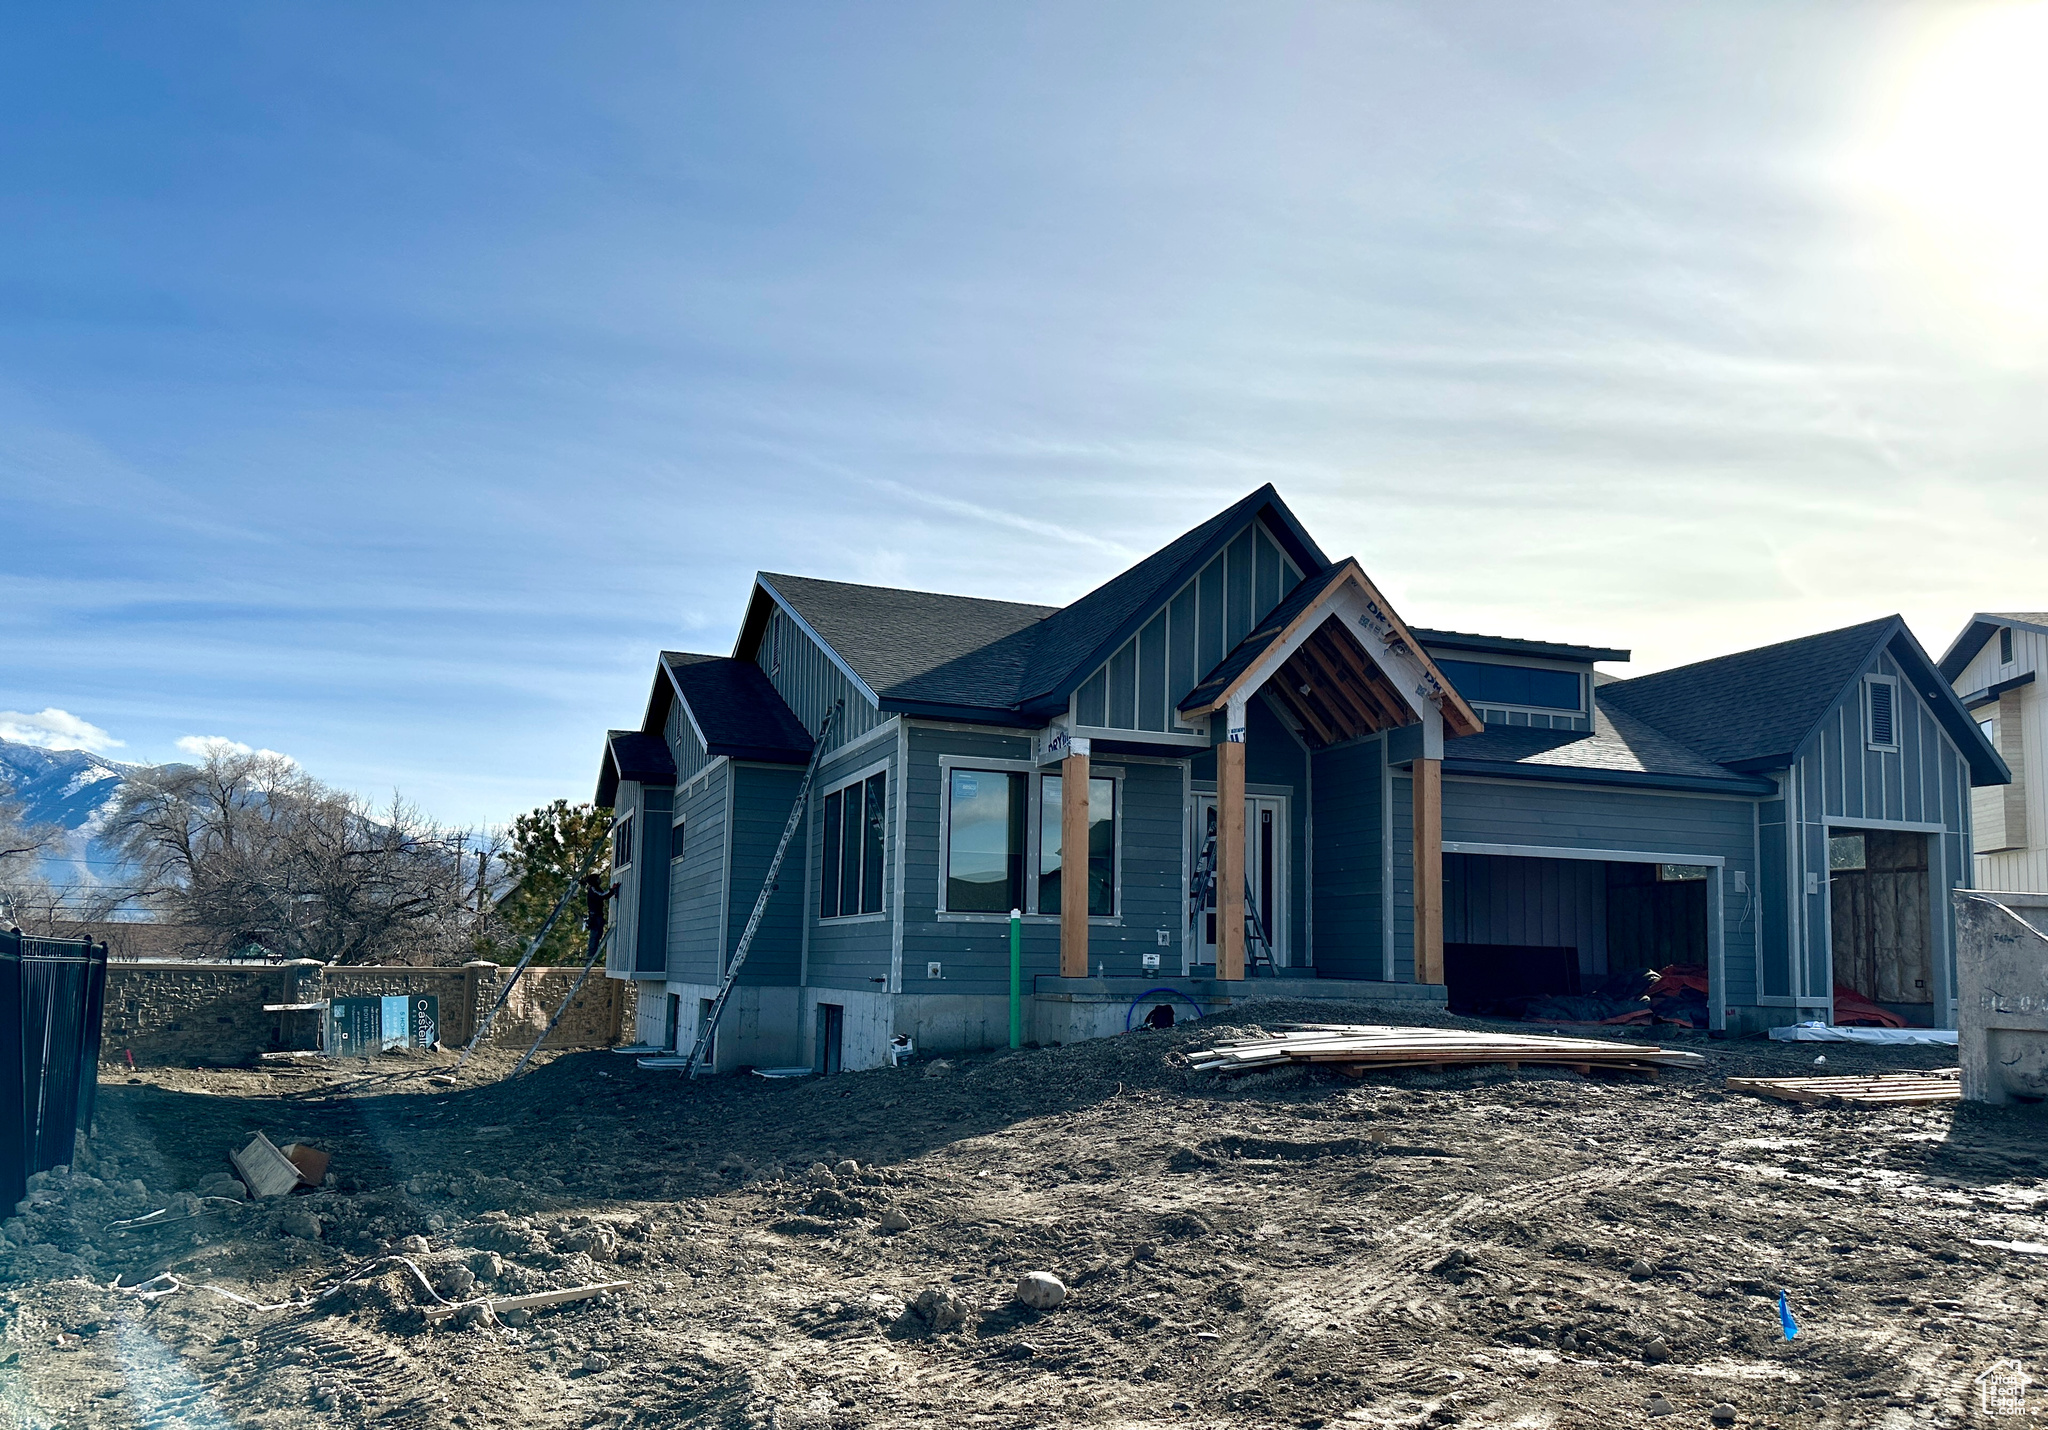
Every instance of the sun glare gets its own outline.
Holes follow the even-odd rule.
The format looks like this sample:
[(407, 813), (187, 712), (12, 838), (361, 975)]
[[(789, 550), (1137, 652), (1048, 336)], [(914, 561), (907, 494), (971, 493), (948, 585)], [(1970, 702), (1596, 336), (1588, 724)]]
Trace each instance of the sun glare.
[(1867, 156), (1866, 178), (1883, 198), (1902, 212), (1945, 295), (1965, 303), (2013, 334), (2037, 337), (2048, 330), (2048, 2), (1956, 7), (1945, 22), (1917, 45), (1885, 100), (1876, 146)]

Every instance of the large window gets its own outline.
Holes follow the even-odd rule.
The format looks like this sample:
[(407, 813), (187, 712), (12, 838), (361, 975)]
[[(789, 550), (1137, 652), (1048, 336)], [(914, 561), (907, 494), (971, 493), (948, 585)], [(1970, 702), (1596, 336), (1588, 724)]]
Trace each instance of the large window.
[(1027, 776), (1020, 774), (986, 770), (952, 769), (948, 781), (949, 814), (945, 905), (949, 912), (1006, 913), (1023, 907)]
[(827, 793), (822, 802), (823, 850), (821, 870), (819, 914), (821, 918), (847, 917), (881, 912), (883, 905), (885, 829), (887, 799), (886, 772), (880, 772)]
[(1580, 676), (1576, 672), (1466, 661), (1440, 660), (1437, 666), (1468, 703), (1504, 705), (1580, 711), (1583, 707)]
[[(952, 768), (947, 773), (947, 820), (944, 912), (1006, 915), (1014, 908), (1029, 914), (1056, 915), (1061, 910), (1062, 836), (1062, 777), (988, 769)], [(1117, 914), (1118, 779), (1106, 776), (1088, 780), (1088, 913), (1095, 918)], [(1036, 823), (1036, 848), (1030, 831)]]
[[(1116, 831), (1114, 779), (1091, 778), (1088, 783), (1088, 833), (1087, 848), (1088, 914), (1104, 918), (1114, 915)], [(1037, 879), (1038, 913), (1053, 914), (1061, 911), (1063, 856), (1062, 779), (1059, 775), (1041, 776), (1039, 863)]]

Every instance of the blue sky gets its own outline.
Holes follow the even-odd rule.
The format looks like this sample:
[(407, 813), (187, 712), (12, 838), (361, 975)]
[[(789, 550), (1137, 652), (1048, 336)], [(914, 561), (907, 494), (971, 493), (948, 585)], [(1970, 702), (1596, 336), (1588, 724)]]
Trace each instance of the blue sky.
[(637, 720), (658, 647), (727, 650), (755, 568), (1064, 602), (1255, 485), (1272, 480), (1332, 553), (1356, 554), (1414, 623), (1633, 646), (1639, 671), (1900, 610), (1937, 650), (1972, 610), (2048, 606), (2042, 337), (2047, 331), (2042, 5), (1174, 4), (43, 7), (15, 13), (0, 64), (0, 647), (0, 732), (152, 761), (208, 736), (286, 752), (323, 777), (377, 796), (398, 787), (447, 820), (492, 823), (553, 796), (589, 797), (602, 728)]

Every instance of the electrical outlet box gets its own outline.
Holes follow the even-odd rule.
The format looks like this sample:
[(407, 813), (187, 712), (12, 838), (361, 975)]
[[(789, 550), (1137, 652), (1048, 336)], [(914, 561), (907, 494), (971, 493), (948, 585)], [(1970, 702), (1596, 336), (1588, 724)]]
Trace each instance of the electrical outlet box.
[(1805, 875), (1805, 892), (1809, 895), (1816, 895), (1820, 894), (1821, 877), (1818, 872), (1808, 871)]
[(929, 961), (927, 965), (927, 979), (943, 979), (942, 963), (938, 961)]
[(1737, 893), (1748, 893), (1748, 878), (1747, 871), (1738, 869), (1732, 872), (1732, 883), (1733, 891)]
[(1148, 952), (1141, 955), (1141, 963), (1143, 968), (1148, 971), (1157, 971), (1161, 965), (1161, 956), (1154, 952)]
[(1170, 946), (1171, 933), (1169, 929), (1161, 928), (1156, 931), (1156, 941), (1158, 946), (1163, 948)]

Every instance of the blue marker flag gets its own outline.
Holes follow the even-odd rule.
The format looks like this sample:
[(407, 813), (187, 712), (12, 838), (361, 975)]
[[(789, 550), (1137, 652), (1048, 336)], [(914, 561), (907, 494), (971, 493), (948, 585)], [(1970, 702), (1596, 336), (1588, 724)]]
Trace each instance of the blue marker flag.
[(1798, 1333), (1799, 1327), (1789, 1308), (1785, 1292), (1781, 1290), (1778, 1300), (1778, 1312), (1784, 1336), (1787, 1341), (1794, 1339)]

